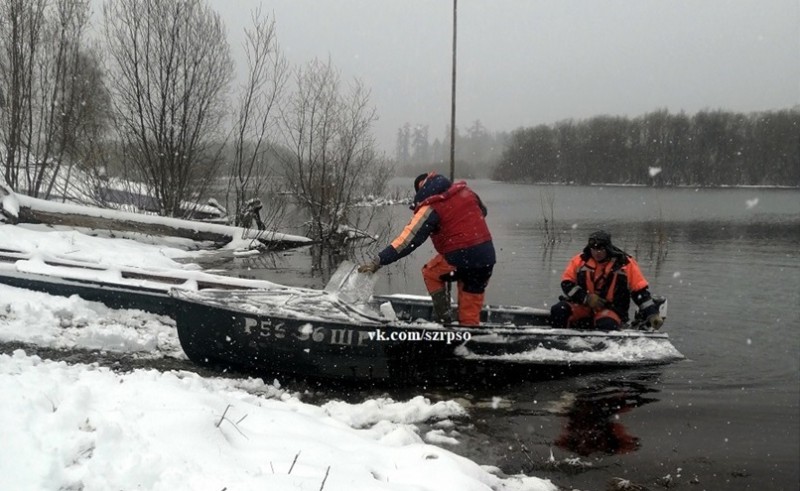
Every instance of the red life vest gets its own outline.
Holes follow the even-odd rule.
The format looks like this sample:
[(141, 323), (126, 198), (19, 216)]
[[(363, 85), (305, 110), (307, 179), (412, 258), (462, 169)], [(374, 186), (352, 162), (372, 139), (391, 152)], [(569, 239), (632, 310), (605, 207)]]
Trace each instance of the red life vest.
[(463, 180), (455, 183), (443, 193), (429, 197), (419, 204), (416, 209), (426, 205), (431, 206), (439, 217), (439, 229), (430, 236), (437, 253), (444, 254), (484, 243), (492, 239), (477, 197), (473, 191), (467, 187)]
[(606, 300), (608, 307), (617, 313), (623, 321), (628, 321), (628, 312), (630, 307), (631, 293), (647, 287), (647, 282), (643, 276), (634, 258), (627, 256), (621, 259), (613, 258), (606, 262), (598, 264), (593, 258), (587, 258), (582, 254), (578, 254), (571, 260), (561, 279), (572, 281), (589, 293), (595, 293)]

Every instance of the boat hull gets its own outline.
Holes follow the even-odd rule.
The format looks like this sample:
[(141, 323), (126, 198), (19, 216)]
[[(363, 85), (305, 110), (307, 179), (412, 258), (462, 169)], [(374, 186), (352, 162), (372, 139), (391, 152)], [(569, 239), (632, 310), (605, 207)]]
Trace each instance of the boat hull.
[(0, 253), (0, 283), (63, 296), (75, 295), (116, 308), (134, 308), (175, 317), (180, 342), (188, 358), (199, 364), (236, 368), (246, 374), (387, 385), (506, 383), (520, 378), (539, 379), (604, 368), (668, 363), (683, 358), (664, 333), (627, 329), (610, 332), (551, 329), (548, 310), (514, 306), (488, 306), (481, 312), (481, 327), (444, 326), (429, 321), (434, 316), (431, 302), (428, 296), (402, 295), (373, 296), (367, 305), (352, 305), (335, 292), (285, 287), (268, 282), (222, 277), (200, 273), (121, 268), (112, 272), (97, 265), (54, 258), (37, 263), (17, 253)]
[[(453, 326), (446, 327), (424, 320), (432, 308), (429, 301), (405, 296), (375, 297), (375, 307), (388, 302), (399, 319), (389, 321), (378, 317), (342, 319), (340, 315), (300, 315), (278, 307), (259, 305), (258, 292), (190, 292), (174, 290), (176, 323), (181, 344), (190, 359), (200, 364), (230, 367), (258, 376), (286, 376), (317, 380), (393, 385), (501, 383), (523, 378), (547, 378), (603, 368), (667, 363), (683, 357), (670, 345), (667, 334), (630, 330), (610, 332), (549, 329), (545, 311), (521, 307), (488, 307), (483, 315), (488, 323), (478, 328)], [(621, 357), (603, 353), (613, 344), (615, 353), (629, 343), (667, 346), (667, 356), (647, 357)], [(528, 322), (522, 326), (491, 321), (515, 317)], [(335, 301), (326, 307), (330, 311), (337, 309)], [(313, 311), (316, 307), (300, 302)]]
[(138, 309), (157, 314), (174, 316), (174, 302), (169, 295), (167, 290), (154, 288), (126, 286), (121, 284), (91, 280), (80, 280), (7, 270), (1, 270), (0, 275), (0, 283), (13, 287), (22, 288), (54, 295), (67, 297), (76, 295), (87, 301), (93, 301), (102, 303), (110, 308), (119, 309)]
[(227, 365), (258, 375), (273, 374), (286, 374), (342, 380), (371, 380), (380, 381), (409, 379), (420, 380), (420, 368), (430, 369), (431, 357), (443, 358), (451, 357), (457, 345), (442, 343), (424, 347), (418, 342), (376, 340), (376, 336), (388, 336), (392, 331), (381, 330), (380, 324), (354, 324), (331, 321), (320, 322), (313, 320), (248, 314), (229, 311), (205, 305), (178, 301), (175, 312), (179, 338), (186, 355), (193, 361), (206, 365)]

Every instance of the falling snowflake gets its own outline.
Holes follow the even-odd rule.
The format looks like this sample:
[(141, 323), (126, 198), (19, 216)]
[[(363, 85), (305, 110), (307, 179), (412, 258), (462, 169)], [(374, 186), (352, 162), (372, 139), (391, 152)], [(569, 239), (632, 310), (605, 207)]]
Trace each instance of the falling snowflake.
[(492, 401), (491, 405), (492, 409), (497, 409), (499, 408), (502, 401), (503, 400), (502, 397), (494, 396), (492, 399)]
[(663, 171), (661, 167), (649, 167), (648, 171), (650, 177), (654, 177)]
[(758, 199), (757, 197), (752, 199), (746, 200), (746, 205), (747, 209), (751, 209), (755, 207), (758, 203), (759, 201), (759, 197)]

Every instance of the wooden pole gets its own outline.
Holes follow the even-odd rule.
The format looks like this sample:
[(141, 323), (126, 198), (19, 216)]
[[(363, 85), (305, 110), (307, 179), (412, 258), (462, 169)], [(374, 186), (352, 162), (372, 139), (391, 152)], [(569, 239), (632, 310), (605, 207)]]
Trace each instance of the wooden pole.
[(452, 77), (451, 100), (450, 145), (450, 180), (454, 182), (455, 176), (455, 135), (456, 101), (456, 65), (457, 43), (457, 0), (453, 0), (453, 31), (452, 54)]

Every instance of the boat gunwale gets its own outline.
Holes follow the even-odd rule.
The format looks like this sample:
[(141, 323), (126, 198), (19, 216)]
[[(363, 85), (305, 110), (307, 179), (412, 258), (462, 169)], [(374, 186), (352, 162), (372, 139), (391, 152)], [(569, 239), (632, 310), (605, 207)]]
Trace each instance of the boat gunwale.
[[(253, 312), (234, 305), (221, 305), (204, 302), (202, 298), (197, 298), (197, 294), (209, 293), (209, 289), (201, 291), (172, 288), (169, 294), (174, 300), (216, 309), (225, 310), (253, 317), (266, 317), (297, 322), (315, 322), (329, 324), (344, 325), (355, 328), (367, 328), (372, 329), (379, 327), (413, 331), (462, 332), (468, 332), (472, 334), (470, 340), (486, 336), (506, 336), (511, 335), (515, 338), (521, 338), (525, 336), (572, 337), (628, 338), (669, 339), (668, 333), (634, 329), (630, 328), (614, 331), (563, 329), (558, 329), (544, 326), (524, 325), (509, 325), (505, 323), (483, 323), (479, 326), (462, 326), (458, 325), (446, 326), (431, 321), (417, 322), (399, 322), (386, 319), (351, 322), (336, 319), (332, 320), (322, 319), (311, 316), (305, 318), (277, 313)], [(224, 290), (210, 290), (212, 291), (227, 292)], [(255, 292), (259, 290), (246, 290)]]

